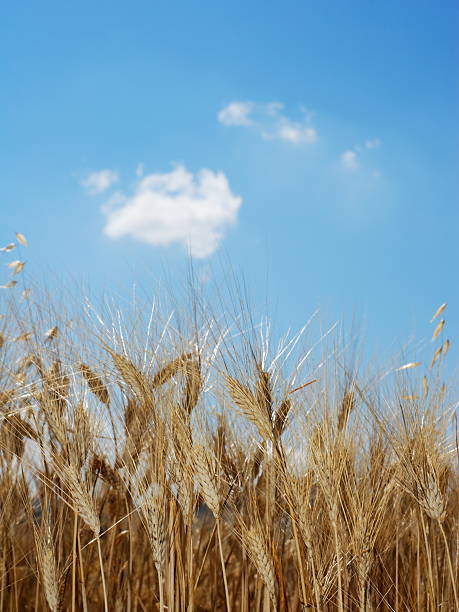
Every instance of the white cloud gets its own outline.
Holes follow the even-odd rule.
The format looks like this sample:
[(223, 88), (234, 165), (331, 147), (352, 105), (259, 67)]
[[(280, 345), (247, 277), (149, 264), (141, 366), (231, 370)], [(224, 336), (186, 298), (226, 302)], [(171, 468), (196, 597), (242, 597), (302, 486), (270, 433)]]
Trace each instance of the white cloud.
[(368, 150), (379, 148), (381, 141), (377, 138), (369, 139), (360, 144), (355, 145), (354, 147), (341, 153), (340, 158), (341, 164), (348, 170), (356, 170), (360, 165), (360, 161), (365, 159), (365, 157), (368, 153)]
[(341, 154), (340, 159), (342, 164), (346, 169), (351, 170), (355, 170), (358, 166), (358, 157), (356, 152), (352, 150), (346, 150)]
[(96, 195), (102, 193), (111, 187), (115, 183), (119, 181), (119, 175), (115, 171), (108, 169), (104, 169), (96, 172), (89, 173), (86, 178), (81, 181), (81, 185), (86, 188), (91, 195)]
[(252, 122), (249, 116), (252, 111), (254, 106), (252, 102), (232, 102), (224, 108), (218, 113), (218, 120), (223, 124), (229, 126), (249, 126)]
[(301, 121), (294, 121), (283, 112), (285, 106), (279, 102), (271, 102), (264, 104), (257, 104), (250, 101), (244, 102), (232, 102), (221, 110), (218, 114), (219, 121), (226, 126), (242, 126), (254, 129), (265, 138), (272, 140), (277, 139), (295, 145), (315, 143), (317, 139), (317, 130), (311, 126), (311, 114), (306, 110), (302, 108), (303, 116)]
[(133, 195), (127, 196), (118, 193), (103, 209), (106, 219), (104, 233), (111, 238), (130, 236), (140, 241), (157, 246), (165, 246), (179, 243), (190, 249), (191, 255), (197, 258), (205, 258), (211, 255), (219, 246), (224, 237), (226, 229), (236, 222), (242, 199), (232, 193), (227, 179), (224, 173), (203, 169), (194, 175), (178, 164), (170, 173), (155, 173), (147, 175), (139, 181)]
[(315, 129), (311, 127), (306, 127), (303, 125), (285, 120), (279, 128), (276, 136), (281, 140), (295, 144), (307, 143), (311, 144), (317, 141), (317, 133)]
[(378, 148), (379, 147), (381, 143), (379, 139), (375, 138), (373, 139), (366, 140), (364, 144), (365, 148), (370, 149)]

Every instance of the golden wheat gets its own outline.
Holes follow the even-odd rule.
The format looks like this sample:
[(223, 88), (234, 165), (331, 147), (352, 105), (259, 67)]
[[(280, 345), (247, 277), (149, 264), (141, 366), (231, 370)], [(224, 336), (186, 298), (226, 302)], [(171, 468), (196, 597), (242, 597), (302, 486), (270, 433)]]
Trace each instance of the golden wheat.
[[(203, 321), (203, 336), (197, 342), (195, 325), (189, 334), (149, 334), (147, 346), (128, 333), (122, 343), (107, 333), (104, 339), (84, 322), (67, 334), (64, 316), (45, 315), (18, 297), (16, 308), (6, 317), (0, 343), (0, 611), (93, 611), (298, 612), (449, 610), (458, 610), (459, 452), (451, 419), (455, 404), (449, 402), (452, 390), (442, 382), (448, 339), (435, 349), (433, 359), (408, 360), (381, 383), (357, 369), (349, 372), (333, 350), (326, 357), (334, 367), (322, 368), (323, 355), (314, 367), (299, 352), (296, 365), (280, 364), (279, 353), (256, 343), (253, 329), (234, 344), (210, 341), (216, 321)], [(446, 326), (442, 319), (434, 328), (434, 341)], [(433, 321), (445, 310), (445, 303), (436, 311)], [(200, 347), (184, 353), (183, 346)]]

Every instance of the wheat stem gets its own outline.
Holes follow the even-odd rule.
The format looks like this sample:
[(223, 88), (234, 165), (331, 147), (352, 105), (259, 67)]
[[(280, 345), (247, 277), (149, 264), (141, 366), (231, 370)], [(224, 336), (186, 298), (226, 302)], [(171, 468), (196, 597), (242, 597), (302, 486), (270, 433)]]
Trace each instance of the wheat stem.
[(74, 525), (72, 547), (72, 591), (71, 608), (72, 612), (75, 612), (75, 608), (76, 600), (75, 602), (76, 594), (76, 574), (77, 552), (77, 544), (78, 522), (78, 513), (75, 509), (74, 514)]
[(432, 605), (434, 609), (436, 604), (435, 591), (433, 573), (432, 565), (431, 552), (427, 535), (425, 523), (424, 518), (424, 513), (422, 509), (419, 509), (420, 516), (423, 535), (425, 544), (427, 561), (428, 563), (428, 580), (430, 588)]
[(100, 541), (100, 537), (97, 537), (97, 544), (98, 552), (100, 567), (100, 572), (101, 576), (103, 593), (104, 603), (104, 608), (105, 612), (109, 612), (108, 603), (107, 592), (104, 572), (103, 563), (102, 553)]
[(83, 611), (88, 612), (87, 602), (86, 589), (86, 584), (84, 572), (83, 563), (81, 552), (81, 547), (80, 536), (79, 531), (77, 535), (78, 543), (78, 556), (80, 572), (80, 577), (82, 589), (82, 595)]
[(445, 552), (447, 559), (451, 580), (454, 595), (456, 611), (457, 609), (459, 612), (459, 603), (456, 584), (456, 577), (455, 579), (452, 563), (449, 547), (446, 535), (441, 521), (438, 520), (439, 527), (444, 541), (445, 548)]
[(164, 591), (163, 578), (161, 570), (158, 567), (157, 570), (158, 580), (159, 590), (160, 608), (160, 612), (164, 612), (165, 608), (164, 601)]
[(221, 531), (220, 519), (218, 516), (216, 519), (217, 530), (217, 534), (219, 549), (222, 570), (224, 583), (225, 594), (227, 611), (231, 612), (231, 606), (229, 593), (226, 572), (224, 557), (223, 553)]
[(335, 549), (337, 558), (337, 568), (338, 590), (337, 596), (338, 606), (339, 612), (344, 612), (343, 602), (342, 579), (341, 556), (337, 526), (336, 514), (332, 521), (332, 525), (335, 545)]

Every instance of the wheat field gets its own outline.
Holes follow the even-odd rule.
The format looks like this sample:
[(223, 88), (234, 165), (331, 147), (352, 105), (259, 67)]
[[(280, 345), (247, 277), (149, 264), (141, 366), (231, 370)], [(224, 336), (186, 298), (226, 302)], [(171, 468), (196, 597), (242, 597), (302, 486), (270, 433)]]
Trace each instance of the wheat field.
[[(115, 306), (102, 314), (88, 302), (71, 312), (67, 304), (35, 295), (9, 281), (0, 322), (0, 610), (15, 612), (46, 610), (139, 612), (270, 611), (458, 611), (459, 529), (458, 450), (455, 423), (455, 402), (443, 380), (443, 365), (449, 347), (441, 305), (426, 332), (433, 336), (430, 362), (398, 362), (382, 375), (361, 372), (358, 362), (324, 332), (319, 345), (307, 337), (307, 327), (273, 345), (267, 325), (254, 325), (242, 310), (230, 319), (214, 315), (196, 295), (181, 315), (163, 314), (158, 307), (124, 319)], [(23, 262), (15, 260), (11, 266), (14, 276), (23, 274)], [(25, 236), (17, 235), (18, 242), (26, 246)]]

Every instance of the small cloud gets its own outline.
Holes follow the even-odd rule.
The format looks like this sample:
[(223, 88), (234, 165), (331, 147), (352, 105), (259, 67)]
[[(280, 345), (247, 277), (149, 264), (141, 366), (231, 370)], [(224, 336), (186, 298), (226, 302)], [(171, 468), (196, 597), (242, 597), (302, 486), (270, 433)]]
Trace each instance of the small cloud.
[(102, 193), (111, 187), (115, 183), (119, 181), (119, 176), (117, 172), (109, 169), (104, 169), (96, 172), (89, 173), (86, 178), (81, 181), (81, 185), (86, 188), (91, 195), (96, 195)]
[(379, 147), (381, 143), (380, 139), (375, 138), (366, 140), (363, 144), (357, 144), (351, 149), (346, 150), (340, 155), (340, 159), (342, 166), (349, 170), (356, 170), (360, 165), (360, 160), (365, 158), (365, 156), (369, 150), (375, 149)]
[(232, 126), (249, 126), (252, 122), (249, 116), (253, 110), (254, 104), (251, 102), (232, 102), (221, 110), (218, 114), (218, 119), (223, 125)]
[(143, 176), (144, 172), (144, 165), (143, 163), (139, 163), (136, 168), (136, 176), (140, 177)]
[(194, 175), (181, 165), (177, 165), (171, 172), (148, 174), (139, 181), (133, 194), (129, 196), (118, 193), (101, 209), (107, 218), (103, 232), (112, 239), (128, 236), (140, 241), (157, 246), (165, 246), (173, 244), (181, 244), (190, 250), (192, 256), (203, 259), (211, 255), (220, 246), (228, 227), (236, 223), (242, 199), (232, 193), (225, 173), (202, 169)]
[(340, 159), (342, 164), (346, 169), (351, 170), (355, 170), (358, 166), (358, 157), (356, 152), (352, 150), (346, 150), (341, 154)]
[(318, 137), (316, 129), (310, 125), (312, 116), (309, 111), (302, 109), (303, 117), (301, 121), (294, 121), (284, 113), (284, 105), (279, 102), (271, 102), (264, 104), (257, 104), (250, 101), (244, 102), (232, 102), (221, 110), (218, 114), (219, 121), (226, 126), (241, 126), (253, 128), (267, 140), (280, 140), (295, 145), (316, 143)]
[(317, 133), (315, 129), (310, 127), (306, 127), (300, 124), (291, 122), (287, 120), (278, 128), (277, 137), (281, 140), (295, 144), (306, 143), (311, 144), (317, 141)]
[(284, 107), (284, 104), (279, 102), (271, 102), (264, 105), (264, 109), (267, 115), (274, 116), (280, 114)]

